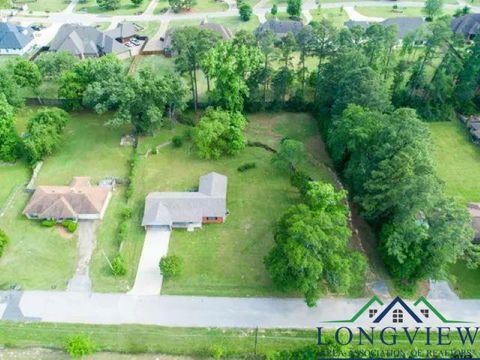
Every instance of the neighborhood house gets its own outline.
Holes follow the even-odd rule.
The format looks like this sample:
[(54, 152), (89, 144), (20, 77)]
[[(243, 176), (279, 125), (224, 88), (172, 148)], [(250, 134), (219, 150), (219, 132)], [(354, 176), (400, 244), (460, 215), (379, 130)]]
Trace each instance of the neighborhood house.
[(35, 191), (29, 202), (23, 212), (29, 219), (41, 219), (39, 220), (51, 219), (59, 221), (67, 219), (80, 220), (87, 220), (102, 219), (111, 197), (112, 186), (92, 186), (89, 177), (74, 177), (68, 186), (39, 186)]
[(468, 15), (461, 16), (453, 19), (451, 23), (451, 27), (453, 32), (463, 35), (467, 40), (472, 40), (480, 30), (480, 14), (466, 14)]
[(105, 34), (115, 39), (119, 42), (123, 43), (127, 43), (135, 37), (137, 33), (143, 30), (143, 28), (136, 24), (132, 22), (120, 22), (116, 28), (108, 31), (107, 30)]
[(200, 177), (199, 188), (197, 192), (154, 192), (147, 195), (142, 226), (147, 227), (155, 227), (170, 230), (174, 227), (186, 228), (190, 230), (198, 228), (207, 223), (224, 223), (227, 213), (226, 204), (227, 182), (227, 177), (218, 173), (212, 172)]
[[(401, 40), (409, 33), (416, 31), (422, 27), (426, 21), (421, 17), (397, 17), (393, 18), (388, 18), (378, 24), (386, 28), (392, 26), (396, 27), (397, 31), (397, 39)], [(348, 20), (344, 25), (349, 29), (356, 26), (359, 26), (365, 29), (375, 24), (367, 21), (360, 21)]]
[(0, 55), (22, 55), (29, 51), (35, 43), (32, 29), (23, 27), (6, 22), (0, 22)]
[(117, 55), (121, 59), (129, 58), (131, 55), (130, 49), (126, 46), (107, 33), (105, 33), (94, 27), (74, 24), (63, 24), (50, 45), (49, 51), (59, 52), (60, 51), (66, 51), (79, 58), (98, 57), (112, 53)]
[(286, 36), (290, 31), (293, 35), (297, 36), (299, 32), (303, 29), (304, 25), (301, 21), (283, 20), (272, 19), (274, 20), (269, 20), (258, 26), (254, 33), (256, 37), (260, 36), (263, 32), (270, 31), (275, 33), (278, 38), (282, 38)]

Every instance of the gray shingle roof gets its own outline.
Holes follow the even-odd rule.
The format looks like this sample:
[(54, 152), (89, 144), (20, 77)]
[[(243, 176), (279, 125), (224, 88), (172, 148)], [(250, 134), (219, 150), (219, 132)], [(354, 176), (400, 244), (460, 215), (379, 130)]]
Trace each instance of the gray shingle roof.
[(0, 49), (6, 49), (15, 50), (22, 49), (30, 43), (34, 39), (31, 29), (19, 26), (6, 22), (0, 22)]
[(134, 23), (125, 21), (118, 24), (116, 28), (108, 31), (105, 33), (115, 39), (124, 39), (129, 38), (137, 34), (141, 29), (141, 27)]
[(275, 19), (269, 20), (264, 23), (259, 25), (255, 31), (255, 37), (268, 30), (273, 32), (279, 36), (284, 36), (291, 31), (295, 36), (303, 29), (304, 25), (301, 21), (295, 21), (287, 20), (283, 21)]
[(57, 34), (50, 44), (50, 51), (67, 51), (76, 56), (82, 57), (95, 56), (112, 53), (121, 54), (131, 51), (126, 46), (117, 41), (113, 38), (94, 27), (74, 24), (63, 24)]
[(468, 14), (463, 16), (452, 19), (451, 26), (453, 32), (462, 34), (466, 37), (470, 37), (474, 36), (480, 32), (480, 14)]
[[(403, 39), (407, 33), (414, 31), (420, 28), (424, 23), (424, 19), (421, 17), (396, 17), (392, 18), (389, 18), (384, 21), (377, 23), (385, 27), (391, 26), (395, 26), (397, 29), (397, 39)], [(365, 29), (374, 24), (366, 21), (358, 21), (348, 20), (344, 25), (348, 28), (355, 26), (359, 26)]]
[(198, 192), (154, 192), (147, 195), (142, 226), (149, 226), (155, 225), (159, 226), (170, 226), (174, 223), (201, 223), (203, 217), (225, 217), (226, 213), (226, 205), (227, 177), (213, 172), (200, 177), (200, 184)]

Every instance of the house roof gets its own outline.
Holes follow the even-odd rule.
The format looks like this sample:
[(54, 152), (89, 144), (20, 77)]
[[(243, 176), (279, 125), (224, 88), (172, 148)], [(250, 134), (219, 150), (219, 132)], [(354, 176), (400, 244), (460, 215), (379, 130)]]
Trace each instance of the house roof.
[(281, 20), (273, 19), (274, 20), (269, 20), (262, 24), (260, 24), (254, 32), (255, 36), (259, 36), (262, 33), (269, 30), (280, 36), (284, 36), (288, 33), (291, 32), (296, 36), (305, 25), (300, 21), (285, 20)]
[(452, 32), (453, 31), (456, 33), (462, 34), (466, 37), (470, 37), (477, 34), (480, 30), (480, 14), (466, 14), (468, 15), (461, 16), (453, 19), (451, 23)]
[(170, 226), (174, 223), (195, 222), (202, 222), (202, 217), (224, 217), (226, 213), (227, 176), (213, 172), (200, 177), (199, 191), (195, 192), (154, 192), (147, 195), (142, 226), (149, 226), (153, 225), (164, 226)]
[(140, 31), (142, 30), (142, 27), (132, 22), (125, 21), (118, 24), (116, 28), (108, 31), (105, 33), (115, 39), (122, 39), (129, 38), (135, 35)]
[[(397, 39), (404, 39), (405, 35), (420, 28), (424, 23), (424, 19), (421, 17), (396, 17), (392, 18), (388, 18), (384, 21), (377, 23), (385, 27), (394, 26), (397, 28)], [(374, 24), (367, 21), (358, 21), (348, 20), (345, 24), (346, 28), (350, 28), (354, 26), (359, 26), (365, 29)]]
[(5, 22), (0, 22), (0, 49), (9, 49), (13, 50), (16, 49), (22, 49), (30, 43), (34, 38), (31, 29), (15, 25), (11, 23)]
[(127, 47), (108, 34), (102, 32), (94, 27), (75, 24), (63, 24), (60, 28), (57, 34), (50, 44), (50, 51), (67, 51), (76, 56), (82, 57), (93, 56), (99, 56), (110, 53), (121, 54), (131, 51)]
[(23, 212), (24, 215), (35, 216), (41, 219), (54, 219), (75, 218), (80, 215), (89, 214), (96, 214), (100, 215), (108, 198), (110, 191), (110, 187), (91, 186), (89, 177), (74, 177), (69, 186), (39, 186), (36, 190)]

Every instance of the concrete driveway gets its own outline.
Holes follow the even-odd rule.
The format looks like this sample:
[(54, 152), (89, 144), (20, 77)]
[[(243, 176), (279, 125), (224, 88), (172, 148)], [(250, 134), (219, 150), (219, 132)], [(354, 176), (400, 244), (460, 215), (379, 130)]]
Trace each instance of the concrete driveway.
[(134, 287), (132, 289), (129, 293), (131, 295), (156, 295), (160, 294), (163, 278), (160, 273), (159, 266), (160, 259), (168, 253), (169, 242), (171, 231), (159, 228), (152, 227), (147, 229), (142, 253), (137, 271)]

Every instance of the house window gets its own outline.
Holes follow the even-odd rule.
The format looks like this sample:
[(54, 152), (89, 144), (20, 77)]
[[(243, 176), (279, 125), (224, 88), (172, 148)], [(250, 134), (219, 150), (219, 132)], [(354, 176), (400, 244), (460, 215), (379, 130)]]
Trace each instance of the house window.
[(217, 217), (207, 217), (208, 222), (209, 221), (213, 221), (217, 220)]
[(377, 309), (370, 309), (369, 312), (369, 318), (373, 318), (376, 314), (378, 311)]
[(393, 317), (392, 319), (393, 323), (403, 323), (403, 311), (399, 309), (397, 309), (393, 311)]
[(421, 309), (421, 313), (426, 317), (424, 318), (429, 318), (429, 310), (427, 309)]

